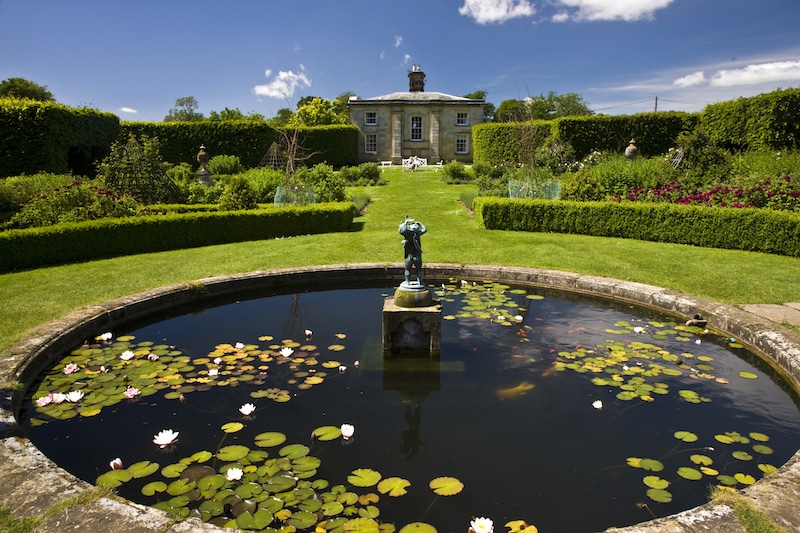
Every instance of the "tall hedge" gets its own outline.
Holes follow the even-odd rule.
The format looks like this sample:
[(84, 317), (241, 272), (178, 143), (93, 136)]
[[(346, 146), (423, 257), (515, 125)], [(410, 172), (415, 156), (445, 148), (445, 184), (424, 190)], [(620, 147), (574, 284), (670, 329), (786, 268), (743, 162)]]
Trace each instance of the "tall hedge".
[(492, 197), (482, 197), (475, 200), (475, 210), (484, 226), (491, 229), (578, 234), (596, 236), (626, 238), (718, 248), (754, 251), (800, 257), (800, 214), (792, 212), (752, 209), (714, 208), (670, 204), (648, 203), (581, 202), (534, 200), (514, 200)]
[(21, 99), (0, 99), (0, 177), (43, 172), (59, 174), (70, 173), (94, 176), (96, 163), (107, 155), (114, 140), (118, 139), (120, 126), (119, 118), (111, 113), (103, 112), (88, 108), (73, 108), (62, 104)]
[(740, 150), (764, 148), (775, 150), (792, 149), (800, 148), (800, 88), (779, 90), (749, 98), (745, 98), (708, 105), (701, 114), (700, 121), (705, 132), (714, 143), (732, 150)]
[(353, 221), (353, 205), (349, 201), (302, 207), (292, 207), (237, 211), (196, 212), (187, 214), (173, 214), (118, 218), (107, 218), (81, 223), (64, 223), (46, 227), (0, 232), (0, 272), (8, 272), (39, 267), (127, 255), (281, 237), (347, 231)]
[(631, 138), (634, 138), (642, 156), (653, 156), (663, 154), (676, 145), (676, 140), (681, 131), (693, 129), (699, 120), (699, 115), (676, 112), (663, 112), (632, 115), (568, 117), (546, 121), (542, 120), (523, 123), (485, 123), (473, 127), (474, 161), (494, 164), (517, 164), (523, 161), (520, 139), (526, 138), (525, 128), (535, 128), (534, 145), (540, 146), (552, 141), (568, 143), (574, 148), (576, 159), (581, 159), (593, 151), (623, 153)]
[[(216, 155), (233, 155), (238, 157), (245, 168), (257, 167), (273, 142), (281, 140), (281, 133), (265, 123), (248, 121), (236, 122), (198, 121), (194, 122), (122, 122), (120, 139), (127, 139), (129, 135), (157, 137), (160, 141), (162, 160), (175, 164), (183, 162), (197, 166), (196, 156), (200, 146), (204, 145), (208, 154), (212, 157)], [(303, 163), (310, 166), (324, 161), (333, 166), (355, 165), (357, 160), (357, 127), (350, 125), (335, 125), (301, 128), (298, 132), (301, 144), (307, 153), (314, 155)]]

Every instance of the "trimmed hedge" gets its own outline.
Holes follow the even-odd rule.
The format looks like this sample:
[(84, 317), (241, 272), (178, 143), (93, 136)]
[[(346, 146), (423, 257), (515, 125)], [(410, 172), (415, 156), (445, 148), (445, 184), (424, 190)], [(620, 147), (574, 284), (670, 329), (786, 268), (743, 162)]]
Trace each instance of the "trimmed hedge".
[(72, 173), (78, 175), (95, 176), (95, 164), (109, 153), (111, 144), (119, 135), (120, 126), (118, 116), (88, 108), (74, 108), (61, 104), (21, 99), (0, 99), (0, 177), (4, 177), (44, 172), (58, 174)]
[(489, 229), (578, 234), (596, 236), (625, 238), (708, 247), (762, 252), (796, 257), (800, 257), (800, 215), (792, 212), (752, 209), (714, 208), (668, 204), (552, 201), (542, 200), (515, 200), (492, 197), (480, 197), (475, 200), (475, 211), (484, 226)]
[(254, 240), (260, 240), (299, 235), (347, 231), (353, 221), (353, 205), (349, 201), (302, 207), (292, 207), (243, 211), (207, 212), (104, 219), (81, 223), (67, 223), (41, 228), (8, 231), (0, 233), (0, 272), (7, 272), (120, 256)]

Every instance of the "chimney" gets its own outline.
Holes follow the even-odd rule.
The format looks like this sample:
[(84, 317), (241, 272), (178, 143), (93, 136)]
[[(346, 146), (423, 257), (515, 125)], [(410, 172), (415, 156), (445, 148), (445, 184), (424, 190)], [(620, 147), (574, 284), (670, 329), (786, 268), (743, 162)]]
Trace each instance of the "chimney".
[(413, 65), (412, 70), (408, 73), (409, 83), (409, 92), (424, 92), (425, 79), (425, 75), (420, 69), (420, 65)]

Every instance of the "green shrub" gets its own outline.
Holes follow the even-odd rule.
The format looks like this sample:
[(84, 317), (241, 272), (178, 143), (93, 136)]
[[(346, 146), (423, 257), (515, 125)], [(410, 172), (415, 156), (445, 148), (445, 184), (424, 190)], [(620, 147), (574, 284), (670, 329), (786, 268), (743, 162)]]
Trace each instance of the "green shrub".
[(351, 186), (369, 186), (380, 185), (385, 183), (381, 176), (381, 172), (377, 163), (366, 162), (354, 167), (349, 167), (345, 166), (340, 168), (339, 173), (340, 178), (344, 180), (345, 184)]
[(276, 170), (266, 167), (261, 168), (251, 169), (246, 171), (242, 174), (248, 181), (254, 193), (257, 202), (266, 204), (274, 202), (275, 194), (279, 186), (285, 185), (286, 179), (284, 170)]
[(502, 167), (491, 164), (487, 162), (476, 162), (471, 166), (476, 179), (481, 178), (497, 179), (502, 176), (506, 169)]
[(346, 199), (345, 188), (345, 180), (339, 175), (335, 174), (331, 166), (323, 163), (320, 163), (311, 168), (303, 167), (296, 172), (293, 177), (296, 184), (308, 186), (312, 188), (315, 194), (317, 203), (344, 201)]
[(73, 183), (75, 179), (72, 175), (41, 173), (30, 175), (17, 176), (0, 179), (0, 212), (9, 213), (18, 212), (24, 204), (38, 197), (49, 193), (59, 187)]
[(120, 217), (133, 216), (139, 213), (140, 205), (135, 199), (127, 195), (118, 195), (110, 190), (100, 188), (93, 184), (75, 181), (69, 185), (57, 188), (50, 193), (36, 198), (23, 206), (21, 210), (12, 217), (9, 223), (12, 228), (26, 228), (52, 225), (62, 222), (78, 222), (98, 219), (108, 217)]
[(445, 177), (445, 182), (451, 184), (469, 183), (474, 181), (474, 175), (469, 170), (463, 162), (454, 160), (443, 165), (442, 170)]
[(354, 216), (360, 216), (365, 208), (371, 202), (371, 197), (365, 193), (360, 193), (352, 196), (352, 201), (354, 205)]
[(713, 143), (709, 135), (705, 132), (703, 127), (699, 126), (693, 130), (683, 132), (678, 136), (677, 144), (685, 152), (680, 168), (684, 172), (678, 180), (684, 185), (692, 187), (700, 187), (717, 183), (725, 180), (729, 172), (729, 161), (730, 155), (727, 151)]
[(620, 196), (625, 195), (632, 190), (653, 187), (673, 180), (677, 175), (676, 171), (662, 158), (638, 158), (634, 160), (629, 160), (622, 155), (605, 156), (602, 161), (591, 167), (585, 167), (590, 174), (602, 185), (607, 194)]
[(575, 155), (575, 151), (569, 143), (551, 138), (547, 143), (536, 148), (535, 153), (535, 158), (536, 166), (546, 169), (552, 174), (558, 176), (576, 167)]
[(247, 178), (242, 175), (238, 174), (233, 176), (229, 179), (221, 196), (219, 202), (220, 209), (228, 211), (253, 209), (257, 207), (257, 203), (255, 194)]
[(583, 168), (567, 176), (562, 185), (561, 196), (561, 200), (582, 201), (599, 201), (604, 199), (605, 195), (605, 189), (598, 179), (589, 172), (587, 168)]
[(218, 156), (211, 157), (207, 164), (207, 167), (210, 172), (215, 175), (231, 175), (240, 173), (243, 171), (243, 167), (238, 156), (232, 155), (216, 155)]
[(728, 181), (731, 185), (746, 188), (752, 187), (768, 178), (777, 178), (789, 175), (793, 175), (800, 178), (800, 151), (783, 151), (779, 152), (764, 150), (754, 150), (732, 156), (729, 162), (730, 168)]

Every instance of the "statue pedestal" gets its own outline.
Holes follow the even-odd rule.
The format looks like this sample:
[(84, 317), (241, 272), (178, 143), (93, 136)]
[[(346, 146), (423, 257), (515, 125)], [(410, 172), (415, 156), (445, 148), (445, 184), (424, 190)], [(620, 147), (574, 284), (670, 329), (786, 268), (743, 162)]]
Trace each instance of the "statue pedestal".
[(196, 173), (198, 183), (211, 187), (213, 186), (213, 174), (208, 170), (204, 168)]
[(438, 355), (441, 349), (441, 328), (442, 308), (440, 304), (433, 300), (431, 292), (426, 285), (415, 282), (408, 283), (403, 282), (395, 292), (395, 296), (386, 298), (384, 302), (382, 326), (383, 346), (384, 354), (415, 354)]

